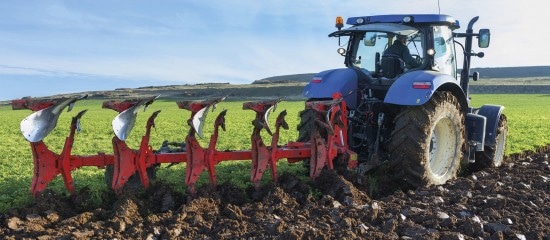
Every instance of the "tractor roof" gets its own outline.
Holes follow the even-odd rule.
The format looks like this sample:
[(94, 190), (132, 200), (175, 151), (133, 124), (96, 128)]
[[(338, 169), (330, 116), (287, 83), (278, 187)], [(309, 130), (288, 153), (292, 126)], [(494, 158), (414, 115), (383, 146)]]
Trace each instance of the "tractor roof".
[(403, 35), (408, 36), (413, 34), (419, 31), (418, 28), (411, 26), (402, 24), (392, 23), (373, 23), (371, 24), (367, 24), (357, 25), (341, 30), (329, 34), (329, 37), (348, 36), (356, 32), (372, 32), (370, 31), (381, 32), (392, 33), (396, 35)]
[[(427, 24), (444, 25), (449, 26), (452, 30), (460, 28), (459, 21), (448, 15), (432, 14), (396, 14), (394, 15), (383, 15), (369, 16), (351, 17), (347, 19), (346, 24), (357, 26), (375, 23), (395, 23), (411, 25), (420, 24)], [(409, 22), (405, 21), (405, 19), (410, 20)]]

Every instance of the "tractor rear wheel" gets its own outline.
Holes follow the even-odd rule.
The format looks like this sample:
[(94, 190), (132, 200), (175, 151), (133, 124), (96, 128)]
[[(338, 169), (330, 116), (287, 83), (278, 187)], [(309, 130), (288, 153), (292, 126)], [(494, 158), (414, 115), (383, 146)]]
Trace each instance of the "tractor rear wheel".
[(301, 119), (300, 123), (297, 127), (297, 129), (299, 133), (297, 141), (300, 142), (309, 142), (311, 138), (311, 134), (315, 125), (316, 114), (315, 110), (311, 109), (305, 109), (299, 113), (300, 119)]
[(472, 166), (474, 170), (480, 170), (486, 168), (497, 167), (501, 166), (503, 162), (505, 149), (507, 140), (507, 135), (508, 129), (506, 116), (502, 114), (499, 119), (498, 126), (495, 138), (495, 146), (485, 146), (484, 151), (475, 153), (475, 162)]
[(456, 97), (450, 92), (434, 92), (431, 100), (422, 106), (406, 107), (395, 117), (395, 127), (392, 133), (390, 145), (391, 162), (397, 176), (413, 187), (417, 187), (443, 184), (449, 180), (456, 177), (463, 155), (463, 148), (465, 141), (465, 131), (463, 114), (460, 110), (460, 105)]
[[(316, 112), (312, 109), (303, 109), (299, 114), (301, 120), (298, 126), (297, 125), (298, 135), (297, 142), (307, 142), (311, 141), (311, 135), (315, 126), (315, 124)], [(303, 161), (303, 165), (306, 170), (307, 175), (311, 174), (310, 173), (310, 162), (308, 158)]]

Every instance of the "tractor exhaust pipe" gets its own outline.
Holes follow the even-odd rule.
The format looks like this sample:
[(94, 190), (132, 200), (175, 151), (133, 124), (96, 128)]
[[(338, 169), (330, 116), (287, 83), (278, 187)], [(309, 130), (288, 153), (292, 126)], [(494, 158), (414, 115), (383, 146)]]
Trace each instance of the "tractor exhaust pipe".
[(471, 56), (472, 48), (473, 36), (475, 35), (473, 32), (473, 25), (478, 21), (479, 17), (480, 16), (475, 16), (477, 17), (472, 18), (469, 23), (466, 32), (465, 37), (466, 35), (464, 53), (463, 68), (461, 74), (461, 86), (467, 97), (468, 95), (469, 97), (469, 88), (468, 90), (469, 84), (470, 68)]

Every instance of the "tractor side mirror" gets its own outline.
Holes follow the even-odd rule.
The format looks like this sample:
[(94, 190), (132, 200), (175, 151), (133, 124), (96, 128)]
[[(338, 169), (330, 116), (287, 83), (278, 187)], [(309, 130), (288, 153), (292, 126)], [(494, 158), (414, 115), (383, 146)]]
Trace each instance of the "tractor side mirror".
[(375, 46), (377, 37), (376, 33), (372, 32), (367, 32), (363, 40), (363, 44), (366, 46)]
[(490, 39), (490, 30), (488, 29), (481, 29), (479, 30), (478, 39), (478, 46), (481, 48), (485, 48), (489, 47)]
[(478, 81), (479, 79), (479, 72), (475, 71), (477, 72), (473, 72), (472, 77), (472, 78), (474, 81)]

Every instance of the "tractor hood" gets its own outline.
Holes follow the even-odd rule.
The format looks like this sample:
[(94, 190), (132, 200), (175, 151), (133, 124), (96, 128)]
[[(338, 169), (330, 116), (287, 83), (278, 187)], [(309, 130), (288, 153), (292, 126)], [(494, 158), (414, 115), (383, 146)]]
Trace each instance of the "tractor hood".
[(356, 108), (356, 94), (358, 79), (357, 73), (353, 69), (347, 68), (337, 69), (327, 70), (316, 74), (312, 79), (305, 87), (302, 93), (303, 96), (309, 99), (332, 99), (332, 95), (338, 92), (343, 95), (348, 107), (352, 108)]

